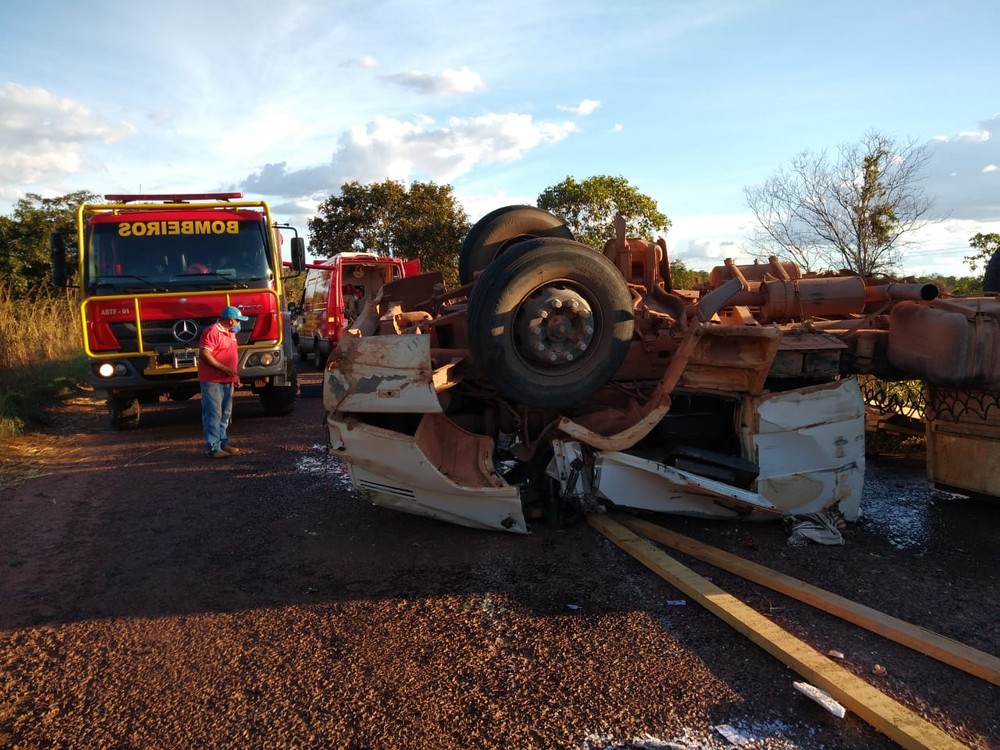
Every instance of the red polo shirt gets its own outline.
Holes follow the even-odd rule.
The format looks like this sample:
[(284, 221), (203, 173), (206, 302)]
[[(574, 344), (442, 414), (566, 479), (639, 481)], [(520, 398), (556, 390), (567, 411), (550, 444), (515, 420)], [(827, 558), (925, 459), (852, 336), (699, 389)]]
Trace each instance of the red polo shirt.
[[(203, 331), (199, 341), (199, 347), (206, 349), (221, 363), (231, 368), (235, 371), (238, 367), (238, 351), (236, 334), (229, 331), (216, 323)], [(198, 357), (198, 379), (203, 382), (226, 383), (239, 383), (239, 377), (231, 376), (204, 361)]]

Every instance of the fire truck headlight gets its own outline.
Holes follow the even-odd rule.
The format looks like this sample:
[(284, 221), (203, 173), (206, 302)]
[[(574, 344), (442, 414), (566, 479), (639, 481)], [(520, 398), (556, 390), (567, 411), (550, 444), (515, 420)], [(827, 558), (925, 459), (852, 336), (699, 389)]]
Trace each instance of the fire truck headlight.
[(256, 367), (260, 366), (267, 367), (272, 365), (280, 360), (280, 351), (270, 351), (268, 352), (252, 353), (247, 359), (245, 364), (249, 367)]
[(112, 377), (115, 373), (115, 366), (111, 363), (106, 363), (101, 364), (98, 368), (97, 372), (100, 377), (108, 378)]

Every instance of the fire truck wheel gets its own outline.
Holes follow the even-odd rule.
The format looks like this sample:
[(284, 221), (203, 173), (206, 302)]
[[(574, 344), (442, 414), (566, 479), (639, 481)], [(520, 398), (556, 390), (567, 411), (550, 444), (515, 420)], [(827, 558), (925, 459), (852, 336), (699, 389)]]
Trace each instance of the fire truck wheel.
[(459, 278), (462, 285), (472, 281), (475, 273), (484, 270), (494, 259), (513, 245), (527, 239), (543, 237), (555, 237), (574, 240), (572, 233), (562, 220), (543, 210), (532, 206), (515, 205), (499, 208), (489, 213), (473, 225), (463, 243), (459, 257)]
[(1000, 292), (1000, 248), (994, 254), (986, 267), (984, 278), (984, 292)]
[(297, 389), (297, 381), (293, 378), (291, 386), (276, 386), (270, 383), (258, 392), (264, 412), (268, 416), (285, 416), (291, 413), (294, 407)]
[(108, 399), (109, 419), (112, 428), (116, 430), (123, 430), (136, 428), (139, 424), (140, 406), (137, 398), (124, 396), (112, 396)]
[(298, 354), (300, 361), (304, 362), (308, 360), (308, 352), (301, 346), (299, 346), (297, 352), (298, 350)]
[(488, 379), (509, 399), (528, 405), (561, 408), (580, 402), (594, 393), (614, 375), (626, 357), (633, 336), (634, 322), (631, 293), (616, 266), (604, 256), (583, 244), (563, 239), (543, 238), (524, 241), (509, 249), (484, 270), (471, 293), (466, 315), (470, 351)]
[(326, 363), (329, 356), (325, 353), (324, 353), (319, 341), (317, 339), (314, 343), (315, 361), (316, 369), (321, 371), (325, 369)]

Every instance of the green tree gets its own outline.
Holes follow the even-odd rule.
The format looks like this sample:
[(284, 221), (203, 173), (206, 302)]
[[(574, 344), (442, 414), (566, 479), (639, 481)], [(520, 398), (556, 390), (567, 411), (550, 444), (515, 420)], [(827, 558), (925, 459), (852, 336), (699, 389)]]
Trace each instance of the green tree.
[(760, 228), (749, 237), (760, 258), (775, 255), (790, 259), (809, 271), (846, 269), (867, 276), (893, 272), (899, 265), (907, 240), (905, 236), (929, 222), (924, 217), (933, 202), (924, 195), (919, 183), (930, 156), (929, 150), (913, 141), (898, 143), (883, 133), (869, 131), (858, 142), (840, 145), (837, 158), (805, 151), (763, 184), (746, 188), (744, 196)]
[(343, 184), (339, 195), (332, 195), (318, 207), (318, 215), (309, 220), (310, 248), (313, 254), (324, 257), (331, 257), (343, 252), (364, 252), (420, 260), (423, 271), (437, 270), (442, 272), (448, 287), (457, 284), (457, 258), (463, 240), (469, 229), (468, 216), (455, 198), (450, 185), (437, 185), (432, 182), (414, 182), (407, 188), (401, 181), (386, 180), (382, 182), (363, 185), (356, 181)]
[(978, 251), (972, 255), (965, 256), (964, 261), (968, 263), (971, 271), (975, 272), (980, 261), (985, 267), (1000, 249), (1000, 234), (996, 233), (978, 233), (969, 239), (970, 247)]
[(682, 260), (670, 260), (670, 264), (671, 282), (674, 289), (692, 289), (701, 284), (709, 280), (709, 272), (689, 269)]
[(74, 231), (76, 224), (76, 212), (80, 204), (97, 200), (101, 196), (82, 190), (54, 198), (45, 198), (31, 192), (16, 202), (11, 217), (0, 216), (0, 276), (8, 286), (11, 294), (19, 298), (29, 295), (38, 289), (47, 287), (51, 274), (50, 236), (53, 231)]
[(931, 274), (917, 278), (919, 283), (931, 283), (938, 287), (941, 293), (958, 296), (963, 295), (981, 295), (983, 291), (983, 277), (965, 277), (945, 276), (938, 274)]
[(613, 221), (619, 211), (626, 220), (626, 231), (627, 235), (649, 238), (658, 233), (666, 233), (670, 225), (669, 219), (659, 211), (656, 201), (640, 192), (624, 178), (603, 175), (591, 177), (579, 182), (568, 176), (558, 184), (547, 188), (537, 197), (537, 206), (561, 218), (570, 229), (577, 240), (597, 248), (603, 248), (607, 240), (615, 236)]

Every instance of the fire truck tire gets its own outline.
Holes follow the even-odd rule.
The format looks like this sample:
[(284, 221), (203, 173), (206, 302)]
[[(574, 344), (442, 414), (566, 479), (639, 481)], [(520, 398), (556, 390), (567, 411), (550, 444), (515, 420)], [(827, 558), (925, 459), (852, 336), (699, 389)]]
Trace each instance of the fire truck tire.
[(1000, 248), (994, 254), (986, 267), (983, 282), (985, 292), (1000, 292)]
[(633, 335), (634, 319), (631, 294), (621, 274), (610, 260), (583, 244), (560, 238), (542, 238), (523, 241), (507, 250), (483, 271), (471, 293), (466, 315), (470, 351), (486, 376), (508, 399), (532, 406), (563, 408), (586, 399), (606, 383), (619, 368), (627, 355)]
[(315, 340), (314, 345), (316, 370), (324, 370), (328, 358), (328, 354), (324, 352), (319, 340)]
[(301, 346), (299, 346), (297, 352), (298, 350), (298, 355), (300, 360), (304, 362), (308, 360), (308, 352)]
[(572, 233), (563, 221), (548, 212), (533, 206), (516, 205), (499, 208), (489, 213), (474, 224), (464, 240), (459, 256), (459, 278), (462, 285), (472, 281), (475, 273), (484, 270), (494, 259), (513, 245), (527, 239), (545, 237), (553, 237), (574, 240)]
[(118, 430), (134, 429), (139, 425), (140, 407), (138, 398), (123, 396), (112, 396), (108, 399), (109, 421), (113, 429)]
[(294, 410), (297, 388), (297, 381), (293, 378), (291, 386), (276, 386), (270, 383), (258, 392), (264, 412), (267, 416), (286, 416)]

